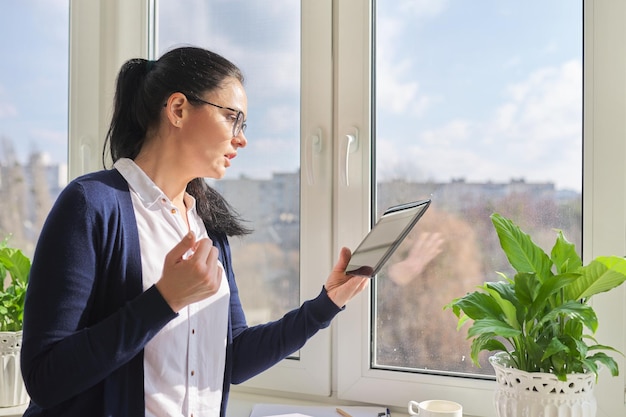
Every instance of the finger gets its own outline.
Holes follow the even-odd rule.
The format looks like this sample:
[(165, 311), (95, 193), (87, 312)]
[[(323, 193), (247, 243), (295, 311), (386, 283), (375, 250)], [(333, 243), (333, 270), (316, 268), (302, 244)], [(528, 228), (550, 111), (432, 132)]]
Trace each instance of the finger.
[(183, 259), (184, 254), (195, 246), (195, 234), (191, 231), (185, 235), (181, 241), (172, 248), (168, 253), (165, 258), (166, 263), (173, 263), (178, 262)]
[(341, 292), (340, 300), (338, 300), (340, 304), (345, 305), (354, 297), (362, 291), (369, 285), (370, 279), (358, 277), (354, 277), (342, 285)]
[(345, 247), (343, 247), (340, 252), (338, 261), (336, 263), (333, 269), (334, 272), (344, 272), (349, 263), (349, 262), (351, 258), (351, 252), (349, 248)]
[(354, 297), (354, 296), (362, 291), (367, 285), (371, 280), (366, 277), (354, 277), (348, 282), (346, 282), (346, 287), (350, 292), (350, 298)]
[[(218, 268), (218, 264), (219, 250), (214, 246), (212, 246), (206, 259), (206, 263), (207, 267), (209, 267), (211, 272), (213, 275), (217, 275), (219, 267)], [(221, 277), (221, 272), (220, 275)]]
[(370, 280), (368, 279), (364, 279), (360, 284), (358, 288), (357, 293), (361, 293), (360, 292), (365, 290), (370, 284)]
[(210, 252), (213, 247), (212, 241), (208, 238), (203, 238), (197, 242), (195, 250), (194, 257), (202, 262), (207, 262)]

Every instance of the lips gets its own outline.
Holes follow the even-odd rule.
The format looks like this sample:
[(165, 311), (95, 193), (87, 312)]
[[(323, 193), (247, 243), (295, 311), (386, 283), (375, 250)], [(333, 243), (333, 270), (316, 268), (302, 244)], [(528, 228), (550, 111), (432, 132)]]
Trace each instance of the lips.
[(231, 160), (236, 157), (237, 154), (235, 153), (231, 153), (233, 154), (228, 154), (224, 155), (226, 159), (226, 164), (225, 162), (226, 167), (230, 167), (230, 160)]

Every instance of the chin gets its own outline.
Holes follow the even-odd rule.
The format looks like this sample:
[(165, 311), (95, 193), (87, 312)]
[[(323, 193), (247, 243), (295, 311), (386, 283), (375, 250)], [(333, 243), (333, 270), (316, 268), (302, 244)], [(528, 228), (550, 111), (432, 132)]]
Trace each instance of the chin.
[(215, 171), (211, 172), (207, 177), (209, 178), (216, 179), (222, 179), (225, 175), (226, 171), (225, 170), (221, 170), (216, 172)]
[(209, 166), (203, 174), (203, 177), (206, 178), (216, 179), (220, 179), (224, 177), (226, 173), (226, 168), (222, 166)]

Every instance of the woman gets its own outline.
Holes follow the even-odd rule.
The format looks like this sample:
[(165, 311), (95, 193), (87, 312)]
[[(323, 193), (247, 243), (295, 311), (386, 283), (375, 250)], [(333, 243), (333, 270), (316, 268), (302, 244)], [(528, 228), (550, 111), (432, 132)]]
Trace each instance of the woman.
[(25, 310), (21, 370), (32, 401), (24, 416), (224, 416), (230, 383), (241, 383), (296, 351), (320, 329), (325, 328), (346, 303), (366, 287), (368, 279), (344, 274), (351, 252), (344, 247), (320, 294), (275, 322), (253, 327), (247, 327), (235, 282), (227, 237), (248, 232), (221, 197), (203, 181), (203, 177), (221, 178), (247, 140), (244, 133), (247, 105), (242, 73), (232, 63), (211, 51), (186, 46), (167, 53), (157, 61), (134, 59), (124, 64), (118, 76), (113, 116), (107, 139), (114, 168), (86, 175), (71, 182), (58, 198), (42, 230), (33, 259)]

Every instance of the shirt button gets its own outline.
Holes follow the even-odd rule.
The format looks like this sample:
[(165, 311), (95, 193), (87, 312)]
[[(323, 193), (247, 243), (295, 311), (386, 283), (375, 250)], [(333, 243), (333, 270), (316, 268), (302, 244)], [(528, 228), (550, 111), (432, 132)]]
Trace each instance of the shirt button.
[(176, 214), (176, 210), (174, 207), (172, 210), (171, 208), (171, 213), (174, 214)]
[(195, 375), (195, 371), (192, 370), (191, 372), (191, 376), (194, 376)]
[(192, 329), (192, 334), (195, 334), (195, 329)]

